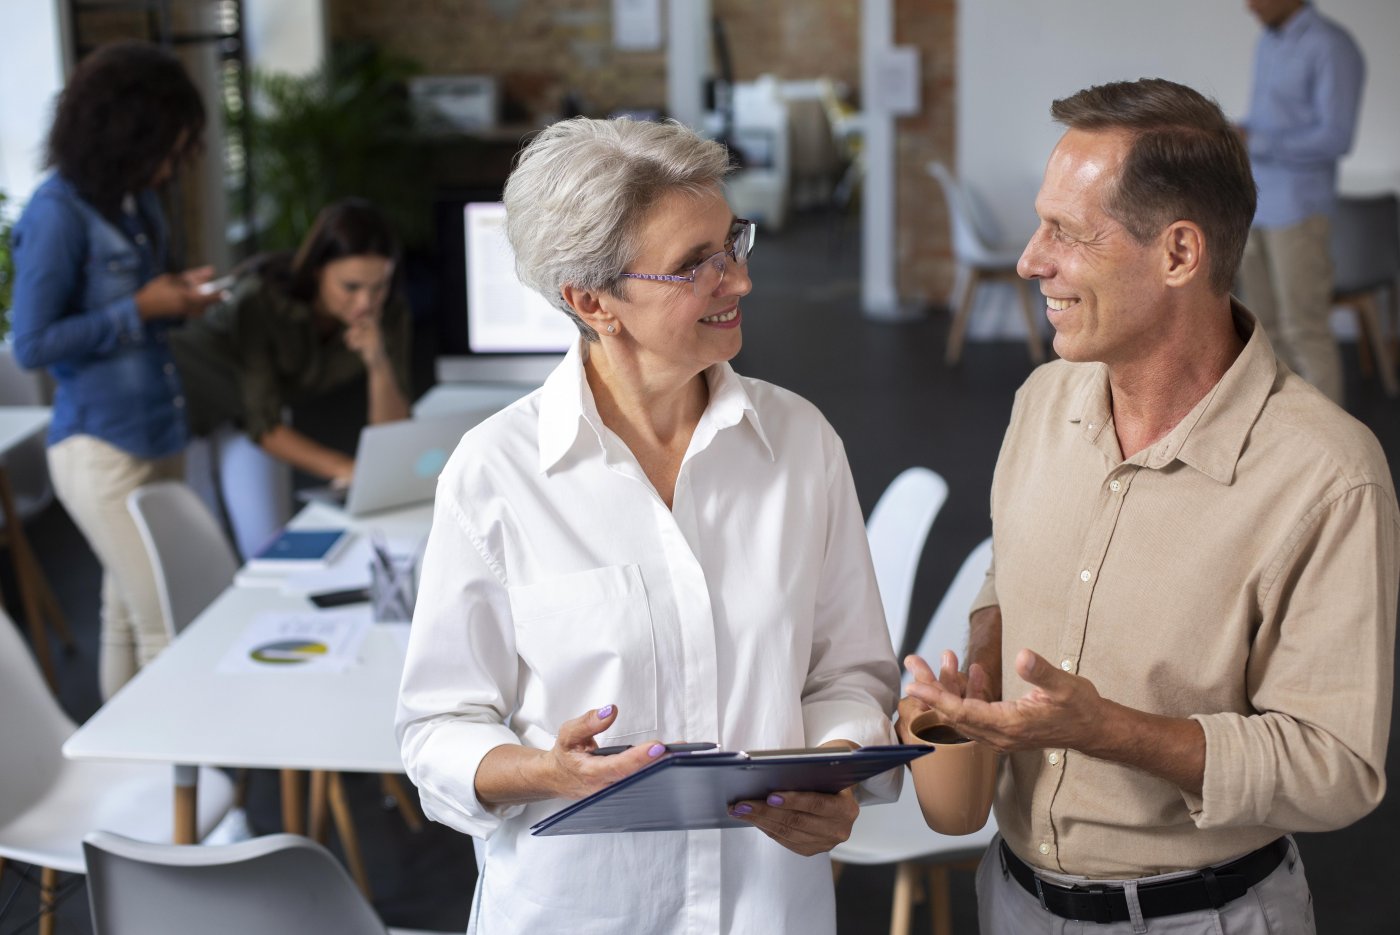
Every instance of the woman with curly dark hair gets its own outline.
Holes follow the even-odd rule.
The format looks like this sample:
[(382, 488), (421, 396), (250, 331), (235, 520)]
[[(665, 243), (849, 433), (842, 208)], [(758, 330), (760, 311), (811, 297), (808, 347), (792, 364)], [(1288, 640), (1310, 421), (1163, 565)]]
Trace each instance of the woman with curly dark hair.
[(168, 331), (219, 298), (201, 290), (212, 269), (166, 272), (166, 228), (155, 193), (198, 148), (205, 110), (186, 72), (172, 55), (146, 43), (118, 43), (99, 48), (78, 65), (60, 96), (48, 141), (47, 163), (54, 171), (33, 194), (12, 234), (16, 271), (12, 315), (15, 356), (24, 368), (46, 367), (58, 384), (48, 438), (49, 464), (56, 494), (87, 539), (104, 569), (100, 681), (103, 697), (109, 696), (167, 644), (152, 573), (125, 501), (132, 489), (154, 480), (180, 477), (187, 434), (182, 386), (167, 341)]

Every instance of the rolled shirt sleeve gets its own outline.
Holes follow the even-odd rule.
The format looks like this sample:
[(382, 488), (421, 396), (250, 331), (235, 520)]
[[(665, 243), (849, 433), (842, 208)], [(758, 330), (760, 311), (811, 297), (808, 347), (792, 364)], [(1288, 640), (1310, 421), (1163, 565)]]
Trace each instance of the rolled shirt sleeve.
[(1397, 577), (1400, 573), (1400, 521), (1388, 493), (1373, 483), (1351, 488), (1307, 518), (1267, 590), (1264, 621), (1254, 641), (1248, 673), (1250, 702), (1258, 714), (1218, 713), (1194, 716), (1206, 735), (1207, 755), (1202, 796), (1185, 795), (1194, 822), (1200, 828), (1259, 825), (1302, 831), (1325, 831), (1345, 826), (1371, 811), (1384, 796), (1386, 751), (1392, 704)]

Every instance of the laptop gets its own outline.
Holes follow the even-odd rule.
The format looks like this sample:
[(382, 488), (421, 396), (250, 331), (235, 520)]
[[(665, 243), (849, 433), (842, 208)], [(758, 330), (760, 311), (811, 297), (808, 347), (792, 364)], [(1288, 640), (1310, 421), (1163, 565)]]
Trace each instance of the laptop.
[(355, 461), (355, 472), (348, 488), (336, 489), (328, 486), (303, 489), (297, 493), (299, 500), (325, 502), (340, 506), (351, 515), (356, 516), (433, 500), (439, 474), (465, 432), (495, 413), (497, 409), (473, 409), (368, 426), (361, 430)]

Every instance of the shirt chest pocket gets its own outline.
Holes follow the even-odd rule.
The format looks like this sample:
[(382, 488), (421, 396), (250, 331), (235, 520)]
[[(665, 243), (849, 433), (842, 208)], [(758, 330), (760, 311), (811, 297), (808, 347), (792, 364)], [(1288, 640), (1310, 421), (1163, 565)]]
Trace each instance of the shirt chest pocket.
[(564, 575), (508, 589), (519, 657), (530, 675), (523, 684), (519, 715), (556, 734), (561, 723), (607, 704), (616, 704), (620, 712), (609, 731), (597, 739), (601, 746), (610, 741), (640, 740), (658, 728), (657, 669), (650, 609), (640, 570), (636, 565), (616, 565)]
[(88, 262), (85, 274), (84, 308), (89, 310), (103, 307), (118, 300), (135, 294), (140, 289), (140, 258), (130, 249), (98, 249)]

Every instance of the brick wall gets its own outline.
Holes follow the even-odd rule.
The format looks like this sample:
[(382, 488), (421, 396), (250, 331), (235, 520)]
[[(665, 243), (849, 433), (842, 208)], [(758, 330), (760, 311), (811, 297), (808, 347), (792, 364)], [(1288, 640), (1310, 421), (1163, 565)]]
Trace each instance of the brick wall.
[(895, 43), (916, 46), (921, 50), (921, 114), (896, 121), (898, 216), (898, 292), (903, 299), (922, 299), (939, 307), (945, 303), (954, 272), (946, 205), (937, 185), (924, 166), (935, 158), (956, 169), (956, 0), (895, 0)]
[[(565, 91), (576, 91), (590, 115), (621, 109), (664, 107), (666, 78), (665, 52), (622, 52), (612, 49), (611, 2), (602, 0), (327, 0), (327, 24), (333, 41), (370, 40), (419, 62), (426, 74), (485, 73), (498, 75), (500, 91), (517, 99), (532, 114), (557, 114)], [(902, 296), (943, 303), (952, 278), (951, 253), (943, 198), (923, 167), (933, 157), (952, 164), (955, 151), (956, 0), (895, 0), (896, 43), (918, 46), (922, 65), (922, 114), (897, 122), (899, 289)], [(714, 13), (725, 23), (737, 80), (750, 80), (765, 72), (786, 80), (829, 76), (850, 86), (858, 101), (860, 68), (860, 0), (712, 0)]]

